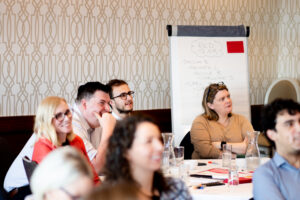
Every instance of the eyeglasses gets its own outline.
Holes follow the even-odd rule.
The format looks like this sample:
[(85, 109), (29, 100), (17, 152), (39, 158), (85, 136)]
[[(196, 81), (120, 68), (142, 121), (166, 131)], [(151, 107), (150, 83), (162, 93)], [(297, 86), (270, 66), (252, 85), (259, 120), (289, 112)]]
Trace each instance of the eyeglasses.
[(130, 91), (127, 93), (122, 93), (119, 95), (111, 98), (114, 99), (119, 97), (123, 100), (126, 100), (127, 99), (127, 95), (128, 96), (134, 97), (134, 91)]
[(216, 83), (212, 84), (209, 86), (206, 98), (207, 103), (208, 102), (208, 98), (210, 93), (212, 89), (219, 90), (225, 89), (226, 88), (226, 84), (225, 86), (224, 82), (218, 82), (220, 83)]
[(62, 122), (64, 119), (66, 115), (69, 119), (72, 115), (72, 114), (70, 110), (68, 108), (65, 112), (65, 113), (60, 112), (54, 115), (54, 118), (59, 121)]
[(60, 191), (61, 189), (64, 193), (65, 191), (65, 195), (66, 194), (73, 200), (78, 200), (82, 198), (79, 196), (72, 195), (71, 193), (64, 188), (62, 187), (60, 187)]

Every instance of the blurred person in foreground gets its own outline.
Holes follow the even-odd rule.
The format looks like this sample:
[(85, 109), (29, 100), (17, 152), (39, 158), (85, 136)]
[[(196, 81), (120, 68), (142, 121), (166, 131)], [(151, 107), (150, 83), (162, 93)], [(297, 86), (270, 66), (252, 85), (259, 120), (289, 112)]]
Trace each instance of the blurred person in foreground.
[(192, 199), (187, 188), (181, 180), (172, 178), (165, 178), (161, 172), (160, 169), (162, 159), (163, 145), (160, 131), (157, 125), (149, 118), (138, 115), (132, 115), (118, 122), (110, 139), (109, 142), (104, 170), (104, 175), (106, 176), (104, 184), (108, 184), (112, 185), (124, 181), (135, 186), (139, 196), (142, 199), (161, 199), (165, 200), (184, 199)]
[(209, 85), (205, 90), (203, 95), (202, 104), (205, 112), (194, 119), (190, 133), (191, 135), (191, 141), (194, 146), (194, 151), (192, 155), (192, 159), (207, 158), (222, 158), (222, 144), (228, 144), (232, 145), (232, 152), (236, 154), (245, 154), (247, 146), (247, 131), (253, 131), (253, 128), (250, 122), (244, 117), (240, 115), (232, 113), (232, 102), (228, 88), (223, 82), (219, 83), (214, 83)]
[(101, 185), (101, 187), (97, 187), (84, 198), (82, 199), (87, 200), (139, 200), (146, 199), (141, 196), (138, 195), (138, 191), (134, 185), (127, 182), (119, 182), (117, 183), (112, 185), (108, 184)]
[(281, 99), (277, 99), (265, 106), (262, 113), (262, 124), (263, 130), (270, 142), (277, 149), (272, 159), (260, 167), (254, 172), (253, 179), (253, 192), (255, 200), (263, 200), (267, 199), (278, 200), (285, 200), (283, 199), (294, 200), (299, 199), (300, 195), (299, 185), (300, 187), (300, 104), (291, 100)]
[(88, 193), (92, 190), (93, 186), (93, 175), (91, 167), (81, 152), (74, 148), (69, 146), (67, 146), (54, 150), (48, 154), (44, 160), (38, 165), (33, 174), (31, 179), (30, 186), (33, 193), (31, 196), (26, 199), (41, 200), (70, 200), (77, 199)]

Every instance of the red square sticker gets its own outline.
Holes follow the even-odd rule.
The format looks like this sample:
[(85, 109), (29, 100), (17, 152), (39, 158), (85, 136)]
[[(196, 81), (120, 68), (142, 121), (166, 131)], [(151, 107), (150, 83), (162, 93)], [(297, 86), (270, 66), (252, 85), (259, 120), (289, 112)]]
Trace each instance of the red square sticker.
[(243, 41), (227, 41), (227, 49), (228, 53), (244, 53), (244, 50)]

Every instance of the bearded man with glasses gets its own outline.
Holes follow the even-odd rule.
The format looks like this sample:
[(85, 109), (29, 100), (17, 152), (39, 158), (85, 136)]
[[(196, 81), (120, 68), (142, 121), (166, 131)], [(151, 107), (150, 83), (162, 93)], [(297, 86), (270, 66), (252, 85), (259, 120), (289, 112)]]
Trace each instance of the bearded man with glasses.
[(109, 94), (111, 99), (111, 101), (112, 115), (118, 120), (120, 120), (124, 118), (130, 114), (133, 110), (133, 99), (134, 91), (131, 91), (128, 85), (124, 80), (114, 79), (112, 81), (111, 79), (107, 85), (111, 87), (111, 90)]

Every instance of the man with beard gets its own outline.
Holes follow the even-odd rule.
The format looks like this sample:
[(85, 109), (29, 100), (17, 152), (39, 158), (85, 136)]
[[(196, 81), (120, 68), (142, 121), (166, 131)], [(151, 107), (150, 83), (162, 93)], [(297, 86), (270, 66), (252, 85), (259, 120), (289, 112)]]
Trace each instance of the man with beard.
[(112, 114), (117, 120), (121, 120), (127, 116), (132, 112), (133, 108), (133, 99), (134, 91), (131, 91), (128, 85), (124, 80), (114, 79), (112, 81), (111, 79), (107, 85), (111, 87), (111, 90), (109, 94), (111, 99)]
[(275, 144), (276, 151), (272, 159), (265, 164), (261, 166), (254, 172), (253, 181), (253, 192), (255, 200), (276, 199), (276, 200), (287, 199), (292, 200), (299, 199), (300, 193), (299, 187), (300, 181), (300, 104), (291, 100), (281, 99), (277, 99), (270, 104), (264, 107), (262, 118), (262, 122), (263, 130), (272, 144), (273, 145)]

